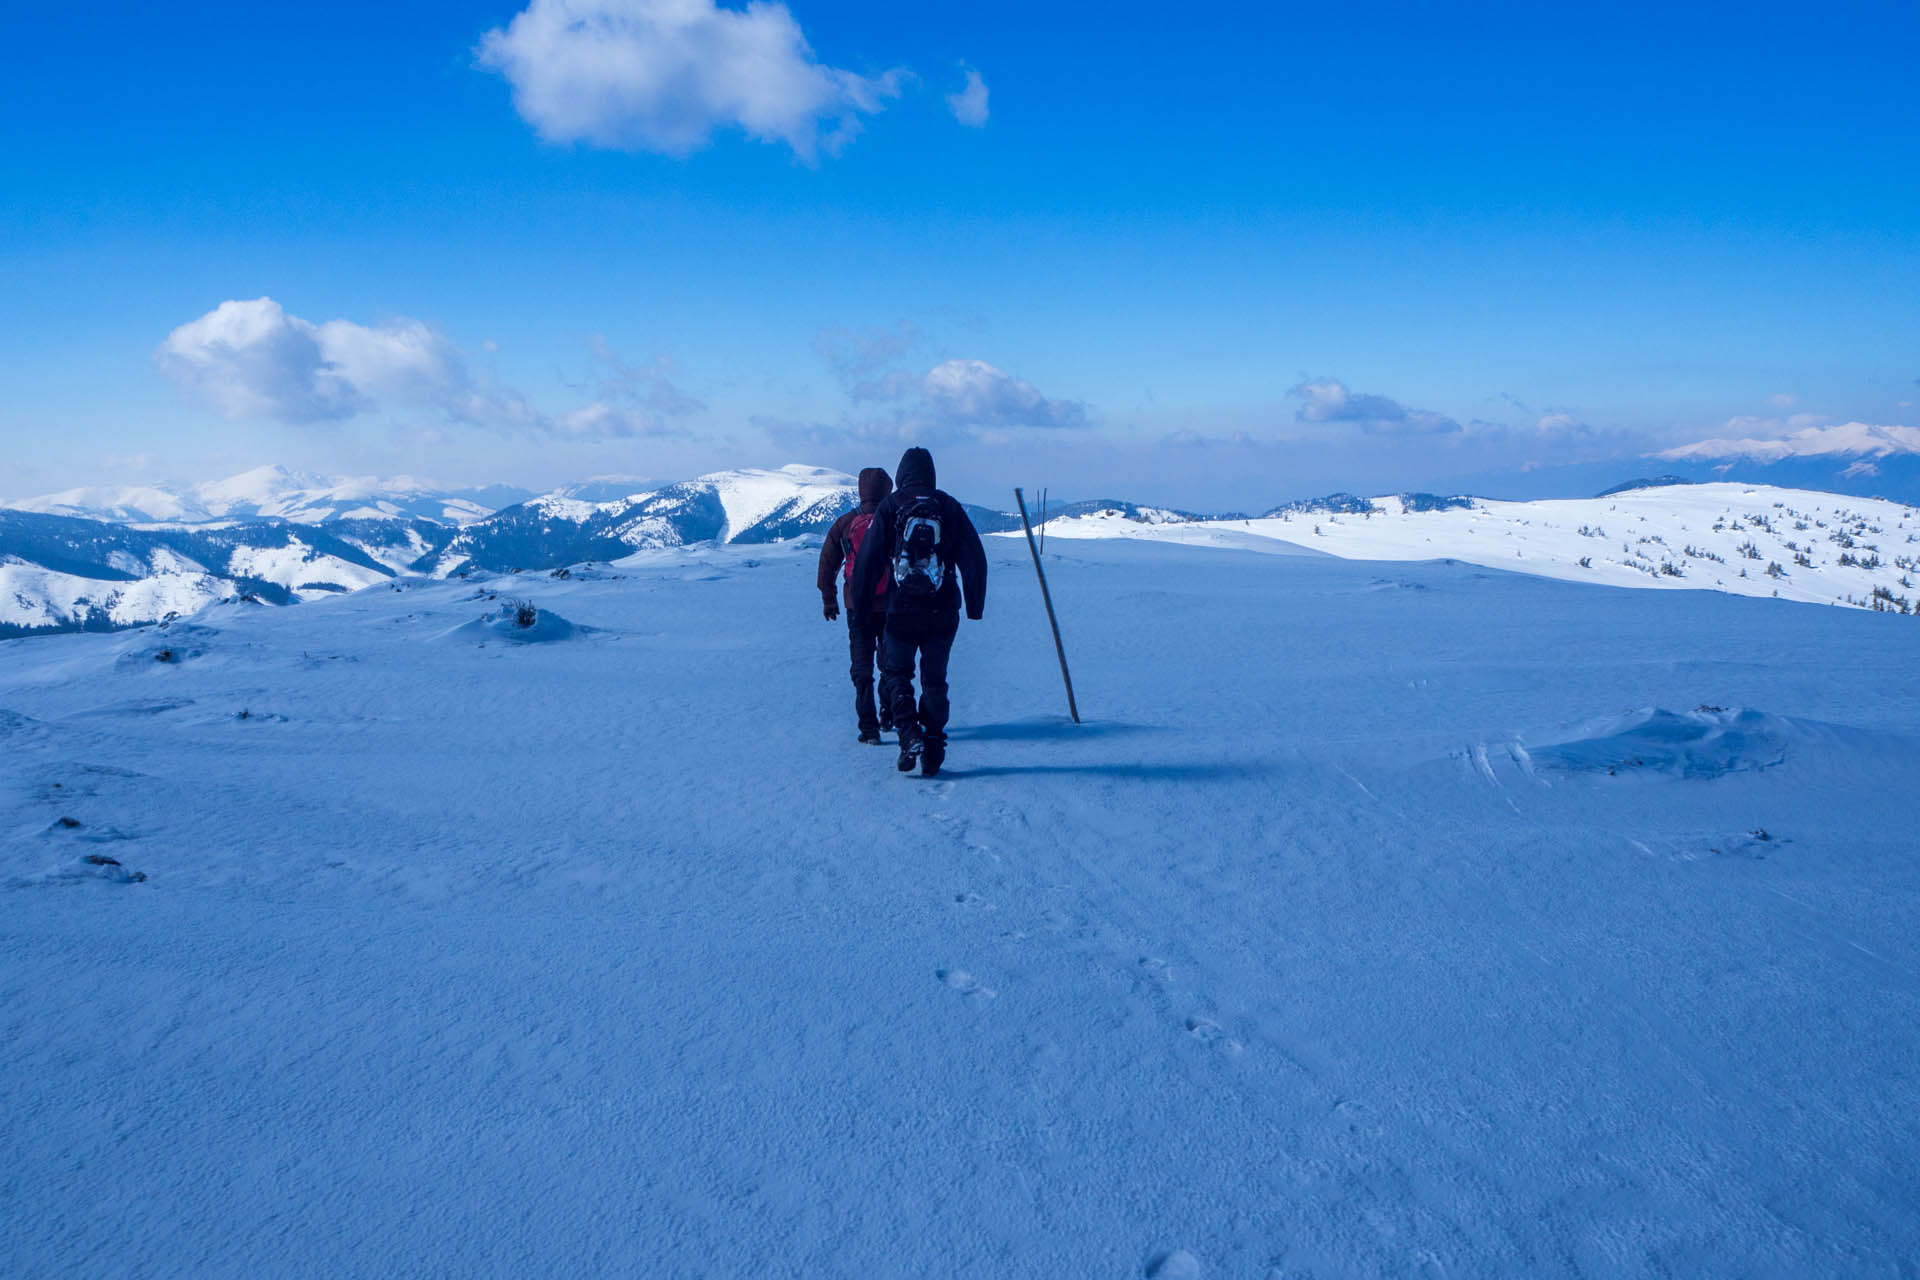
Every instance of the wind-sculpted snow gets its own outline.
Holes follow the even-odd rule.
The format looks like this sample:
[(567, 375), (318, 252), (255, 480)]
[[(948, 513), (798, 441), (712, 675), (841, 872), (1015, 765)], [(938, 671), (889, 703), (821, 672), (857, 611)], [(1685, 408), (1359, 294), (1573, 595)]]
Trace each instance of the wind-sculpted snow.
[(1610, 776), (1643, 772), (1697, 780), (1718, 778), (1729, 773), (1765, 769), (1782, 763), (1798, 734), (1794, 723), (1759, 711), (1702, 706), (1689, 713), (1653, 708), (1605, 719), (1587, 727), (1581, 737), (1528, 750), (1534, 765), (1574, 771), (1604, 771)]
[(947, 770), (925, 781), (855, 740), (843, 627), (820, 620), (810, 543), (656, 548), (561, 572), (400, 579), (287, 610), (230, 602), (161, 628), (11, 641), (0, 664), (0, 1141), (7, 1155), (0, 1275), (470, 1274), (811, 1276), (1894, 1275), (1920, 1254), (1920, 932), (1913, 782), (1920, 768), (1912, 619), (1699, 592), (1636, 592), (1444, 563), (1355, 563), (1240, 532), (1286, 555), (1135, 540), (1048, 540), (1047, 567), (1085, 724), (1071, 725), (1025, 542), (994, 541), (986, 620), (961, 625)]

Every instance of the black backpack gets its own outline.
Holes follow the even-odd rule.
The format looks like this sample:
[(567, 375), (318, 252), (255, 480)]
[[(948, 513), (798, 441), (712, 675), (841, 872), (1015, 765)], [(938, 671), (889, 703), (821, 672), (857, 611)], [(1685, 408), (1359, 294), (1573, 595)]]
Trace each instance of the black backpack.
[(903, 503), (895, 515), (895, 551), (892, 574), (894, 585), (905, 599), (928, 599), (937, 594), (944, 583), (946, 567), (941, 555), (942, 524), (944, 509), (938, 497), (928, 493)]

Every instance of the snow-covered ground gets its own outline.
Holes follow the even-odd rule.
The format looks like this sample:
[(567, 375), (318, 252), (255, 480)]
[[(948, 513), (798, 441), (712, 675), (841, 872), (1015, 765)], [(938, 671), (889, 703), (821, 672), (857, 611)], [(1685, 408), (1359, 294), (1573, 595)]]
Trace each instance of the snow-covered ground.
[(1808, 602), (1875, 607), (1875, 589), (1885, 593), (1877, 607), (1913, 611), (1920, 603), (1920, 510), (1897, 503), (1818, 492), (1733, 484), (1704, 484), (1639, 489), (1594, 499), (1515, 502), (1474, 499), (1470, 508), (1411, 511), (1399, 497), (1377, 498), (1371, 515), (1304, 511), (1245, 521), (1142, 523), (1109, 512), (1047, 522), (1048, 538), (1136, 538), (1251, 550), (1302, 547), (1349, 559), (1396, 562), (1450, 558), (1484, 566), (1613, 586), (1703, 589)]
[(8, 642), (0, 668), (0, 1274), (556, 1274), (818, 1276), (1891, 1275), (1920, 1267), (1920, 834), (1920, 694), (1912, 619), (1699, 592), (1626, 591), (1441, 563), (1394, 565), (1120, 541), (1056, 541), (1048, 564), (1086, 724), (1070, 725), (1024, 544), (996, 542), (987, 621), (963, 626), (953, 665), (956, 718), (947, 774), (922, 781), (854, 741), (842, 627), (820, 621), (809, 544), (646, 552), (608, 570), (384, 586), (287, 610), (224, 603), (165, 629)]

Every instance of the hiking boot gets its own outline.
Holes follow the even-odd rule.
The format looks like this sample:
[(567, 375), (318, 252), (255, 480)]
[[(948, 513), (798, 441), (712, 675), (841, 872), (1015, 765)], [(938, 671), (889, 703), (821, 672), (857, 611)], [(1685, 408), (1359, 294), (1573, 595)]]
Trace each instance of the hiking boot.
[(923, 743), (919, 735), (902, 731), (899, 738), (900, 751), (896, 764), (899, 771), (903, 773), (911, 773), (918, 763), (923, 747)]
[(858, 743), (870, 745), (879, 745), (882, 741), (879, 731), (875, 729), (862, 729), (859, 734)]
[(922, 747), (921, 758), (921, 772), (923, 777), (932, 777), (938, 774), (944, 762), (944, 746), (929, 742)]

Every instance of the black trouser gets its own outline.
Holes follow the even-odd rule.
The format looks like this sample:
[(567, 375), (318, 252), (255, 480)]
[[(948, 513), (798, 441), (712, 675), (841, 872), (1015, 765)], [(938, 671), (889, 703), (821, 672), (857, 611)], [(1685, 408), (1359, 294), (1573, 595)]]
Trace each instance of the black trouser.
[(885, 612), (865, 610), (848, 610), (847, 615), (851, 663), (850, 674), (855, 690), (855, 706), (858, 726), (862, 734), (879, 732), (880, 724), (875, 698), (875, 667), (885, 621)]
[[(927, 744), (936, 748), (944, 748), (949, 711), (947, 676), (948, 662), (959, 624), (958, 612), (895, 612), (888, 615), (881, 651), (881, 696), (892, 709), (894, 724), (905, 743), (911, 731), (916, 729)], [(919, 657), (921, 694), (916, 708), (913, 683), (916, 653)]]

